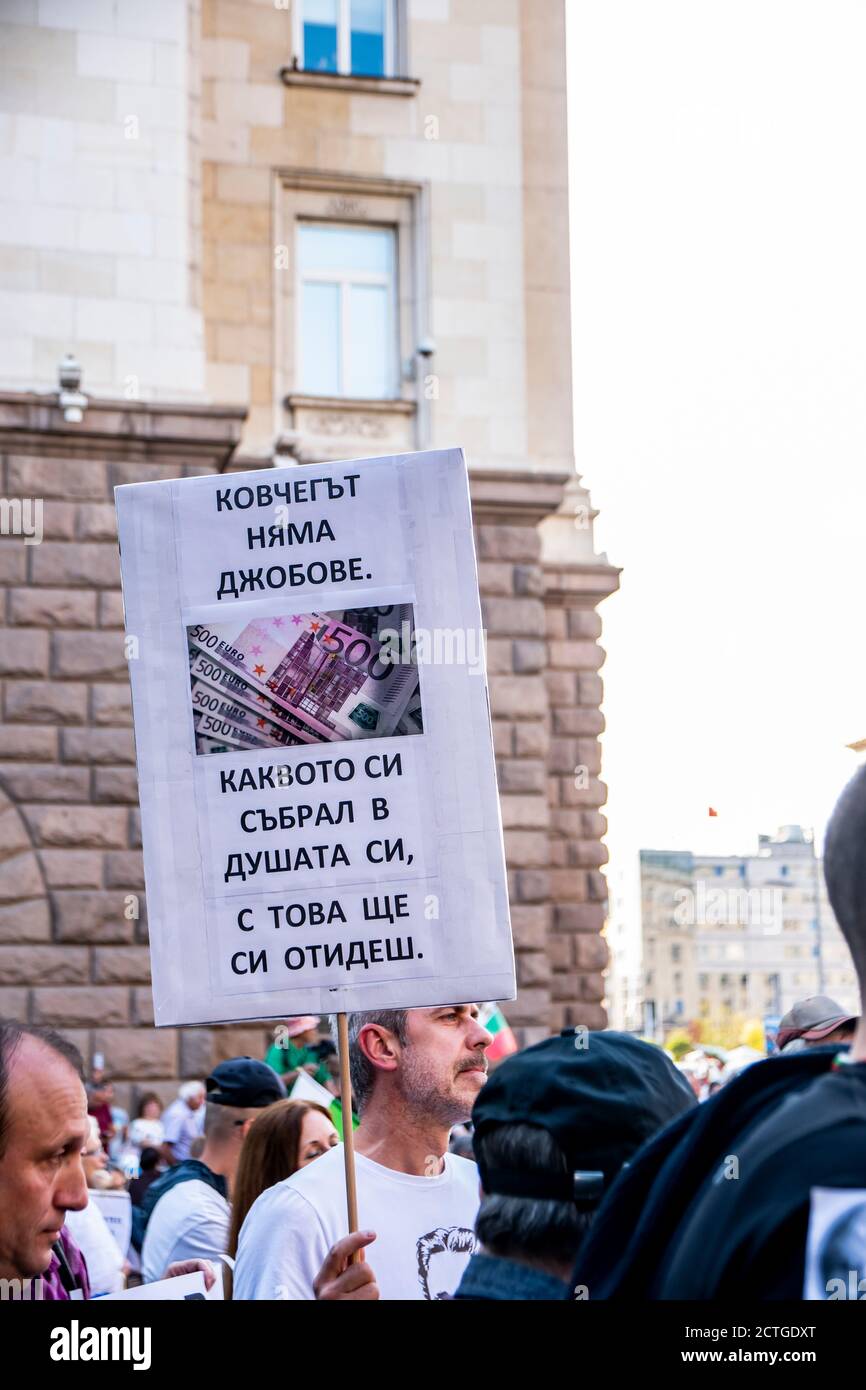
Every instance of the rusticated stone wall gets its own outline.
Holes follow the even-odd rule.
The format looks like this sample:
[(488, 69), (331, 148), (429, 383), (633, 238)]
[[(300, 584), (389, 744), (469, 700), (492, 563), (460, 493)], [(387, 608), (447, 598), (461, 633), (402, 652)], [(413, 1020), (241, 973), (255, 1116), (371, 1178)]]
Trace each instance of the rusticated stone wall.
[[(266, 1026), (154, 1030), (134, 751), (112, 489), (118, 484), (220, 471), (232, 460), (242, 412), (91, 403), (83, 430), (72, 432), (56, 409), (28, 396), (0, 397), (0, 497), (42, 502), (44, 539), (29, 546), (21, 536), (0, 536), (0, 1013), (64, 1028), (88, 1057), (104, 1052), (122, 1104), (144, 1085), (169, 1097), (179, 1078), (202, 1076), (224, 1055), (263, 1053)], [(524, 1044), (565, 1025), (605, 1026), (603, 1000), (605, 861), (598, 735), (602, 729), (598, 601), (615, 587), (617, 574), (604, 564), (546, 563), (540, 526), (562, 503), (561, 477), (479, 471), (471, 479), (489, 671), (491, 704), (520, 990), (506, 1011)]]

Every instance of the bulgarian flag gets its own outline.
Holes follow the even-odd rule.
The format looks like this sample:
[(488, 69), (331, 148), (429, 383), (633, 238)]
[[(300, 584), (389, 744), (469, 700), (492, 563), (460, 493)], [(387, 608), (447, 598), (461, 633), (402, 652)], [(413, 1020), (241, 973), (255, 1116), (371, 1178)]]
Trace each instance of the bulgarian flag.
[(514, 1035), (503, 1013), (495, 1002), (481, 1005), (478, 1022), (493, 1036), (493, 1041), (485, 1054), (490, 1061), (500, 1061), (518, 1051), (518, 1045)]

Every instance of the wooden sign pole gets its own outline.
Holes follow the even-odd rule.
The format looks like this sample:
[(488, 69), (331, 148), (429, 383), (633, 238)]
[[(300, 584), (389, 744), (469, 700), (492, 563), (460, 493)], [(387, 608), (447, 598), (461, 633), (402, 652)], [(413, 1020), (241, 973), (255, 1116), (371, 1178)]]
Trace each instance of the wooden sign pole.
[[(346, 1013), (338, 1013), (337, 1017), (341, 1091), (341, 1103), (349, 1234), (353, 1233), (359, 1229), (358, 1217), (352, 1110), (352, 1096), (349, 1061), (348, 1019)], [(353, 1263), (363, 1259), (363, 1251), (356, 1251), (352, 1258)]]

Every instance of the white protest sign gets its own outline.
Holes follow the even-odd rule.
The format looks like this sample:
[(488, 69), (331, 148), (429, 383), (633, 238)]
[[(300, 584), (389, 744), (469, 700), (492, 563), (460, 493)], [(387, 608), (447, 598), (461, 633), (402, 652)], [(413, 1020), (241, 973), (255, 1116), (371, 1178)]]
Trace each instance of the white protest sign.
[(311, 1075), (305, 1071), (300, 1070), (289, 1094), (289, 1098), (293, 1100), (302, 1100), (315, 1103), (329, 1110), (334, 1101), (335, 1097)]
[(89, 1201), (100, 1210), (105, 1222), (123, 1257), (128, 1257), (132, 1227), (132, 1210), (130, 1194), (127, 1190), (111, 1189), (90, 1190)]
[(174, 1301), (203, 1300), (207, 1298), (204, 1275), (200, 1270), (192, 1273), (137, 1286), (115, 1294), (106, 1295), (97, 1300), (101, 1303), (107, 1301)]
[(119, 487), (116, 494), (138, 770), (156, 1024), (175, 1025), (513, 998), (515, 988), (502, 837), (491, 734), (467, 472), (462, 452), (457, 450)]

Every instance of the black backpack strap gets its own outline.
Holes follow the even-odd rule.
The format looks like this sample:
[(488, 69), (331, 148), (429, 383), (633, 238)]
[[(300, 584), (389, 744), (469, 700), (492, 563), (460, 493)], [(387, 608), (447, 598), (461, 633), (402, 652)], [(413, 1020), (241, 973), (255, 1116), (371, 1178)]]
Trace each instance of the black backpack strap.
[(53, 1245), (52, 1249), (58, 1261), (59, 1268), (58, 1273), (62, 1286), (69, 1296), (80, 1288), (80, 1287), (71, 1268), (62, 1239), (58, 1239)]

